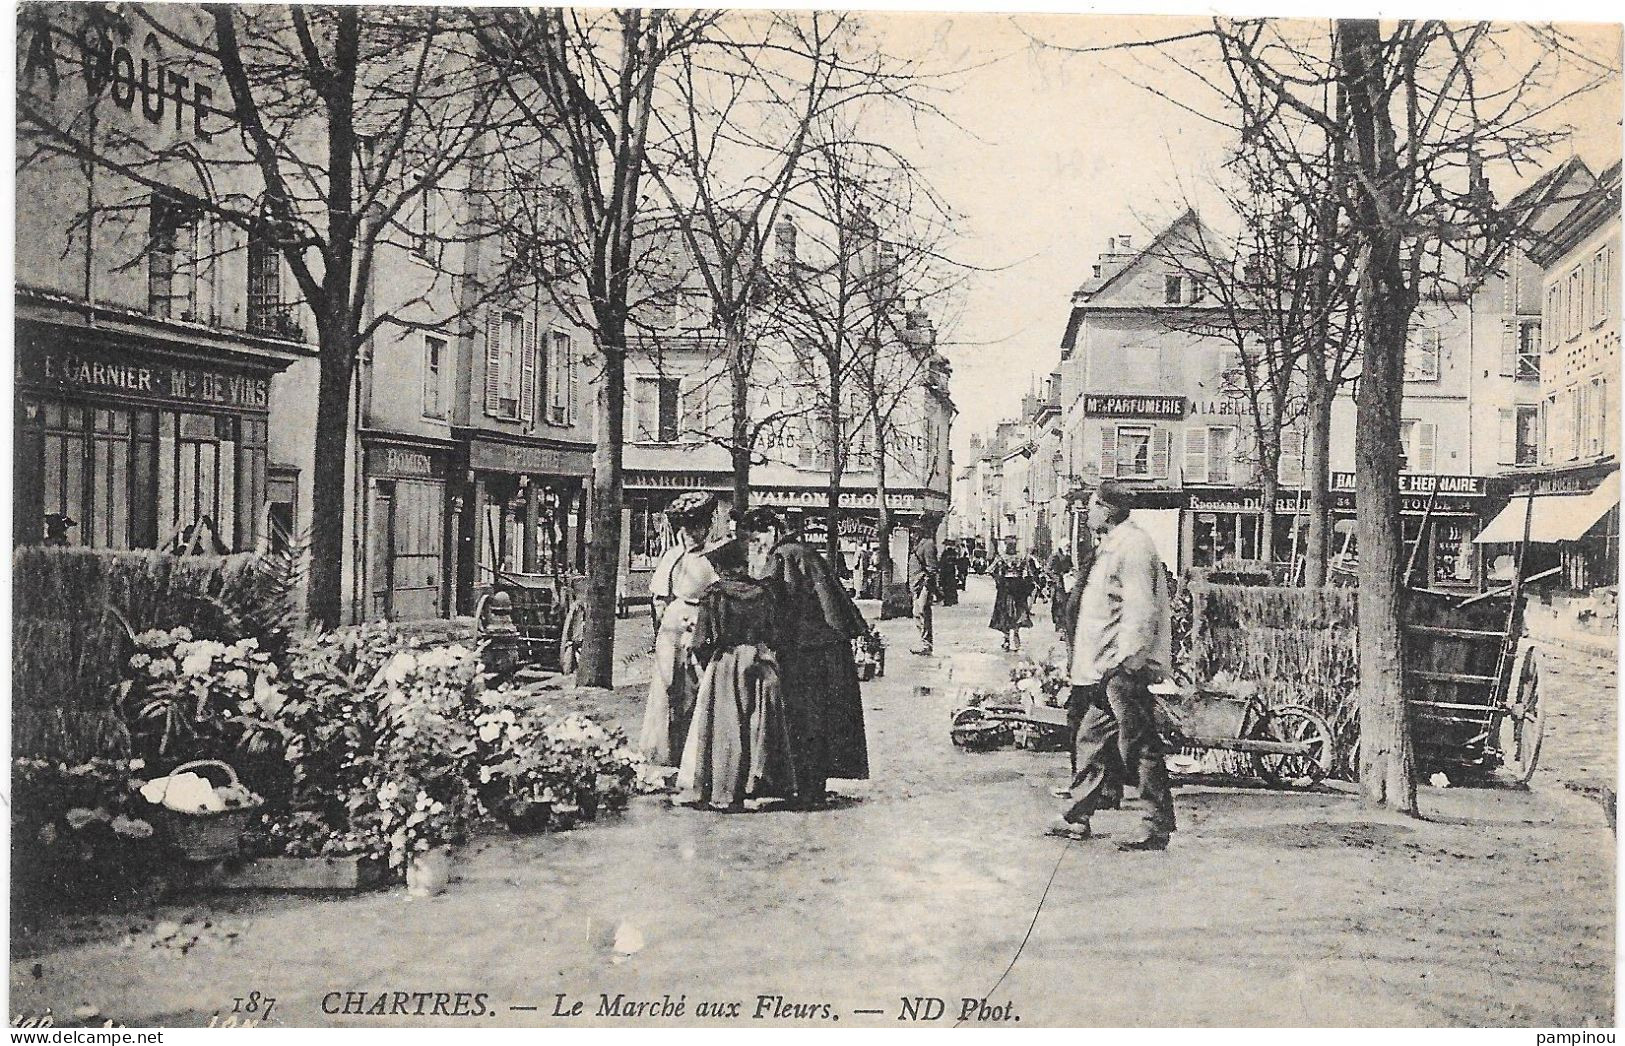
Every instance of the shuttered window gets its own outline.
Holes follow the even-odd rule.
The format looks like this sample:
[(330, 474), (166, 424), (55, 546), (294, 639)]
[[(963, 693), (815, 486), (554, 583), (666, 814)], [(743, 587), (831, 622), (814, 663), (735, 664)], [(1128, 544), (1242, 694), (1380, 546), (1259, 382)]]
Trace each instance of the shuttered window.
[(1280, 434), (1280, 454), (1278, 466), (1278, 478), (1282, 484), (1291, 487), (1301, 487), (1305, 481), (1305, 466), (1306, 444), (1304, 433), (1295, 426), (1287, 426)]
[(535, 322), (527, 319), (523, 324), (523, 340), (519, 350), (520, 356), (520, 386), (518, 395), (520, 417), (522, 421), (529, 423), (535, 420), (538, 395), (538, 351)]
[(1182, 475), (1184, 483), (1205, 483), (1209, 482), (1208, 428), (1198, 425), (1191, 425), (1186, 430)]
[(500, 369), (502, 353), (502, 318), (500, 312), (493, 310), (487, 314), (485, 334), (486, 347), (484, 369), (484, 411), (489, 416), (498, 416), (500, 408)]
[(1401, 424), (1401, 443), (1402, 451), (1401, 472), (1429, 474), (1435, 472), (1436, 460), (1437, 425), (1433, 423), (1425, 423), (1414, 420), (1403, 420)]

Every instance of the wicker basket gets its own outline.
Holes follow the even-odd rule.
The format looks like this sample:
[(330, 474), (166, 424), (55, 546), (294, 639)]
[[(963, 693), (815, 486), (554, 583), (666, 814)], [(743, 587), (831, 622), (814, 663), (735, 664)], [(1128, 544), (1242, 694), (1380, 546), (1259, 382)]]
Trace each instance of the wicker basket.
[[(217, 861), (239, 855), (241, 837), (262, 804), (211, 812), (185, 813), (155, 804), (154, 819), (165, 827), (175, 842), (184, 859), (192, 861)], [(201, 767), (212, 767), (224, 772), (227, 787), (240, 784), (236, 771), (229, 765), (219, 760), (195, 760), (170, 770), (170, 776)]]

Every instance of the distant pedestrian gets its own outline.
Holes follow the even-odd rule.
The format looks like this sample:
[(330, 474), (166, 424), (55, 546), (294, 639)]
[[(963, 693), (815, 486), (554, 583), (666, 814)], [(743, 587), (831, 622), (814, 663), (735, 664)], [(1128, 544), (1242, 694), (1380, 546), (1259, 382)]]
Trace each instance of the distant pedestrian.
[(960, 587), (961, 551), (957, 543), (951, 541), (943, 547), (939, 557), (938, 589), (942, 605), (947, 606), (957, 606)]
[(1058, 547), (1052, 555), (1048, 566), (1051, 588), (1051, 619), (1057, 633), (1063, 633), (1068, 593), (1068, 578), (1073, 571), (1073, 559), (1062, 547)]
[(1149, 806), (1141, 835), (1117, 844), (1124, 850), (1164, 850), (1175, 827), (1175, 814), (1161, 742), (1155, 729), (1149, 685), (1166, 674), (1171, 656), (1171, 629), (1167, 572), (1148, 534), (1127, 520), (1133, 507), (1133, 491), (1109, 479), (1092, 495), (1088, 509), (1090, 527), (1102, 533), (1080, 604), (1070, 677), (1073, 688), (1103, 688), (1089, 704), (1078, 727), (1076, 757), (1079, 764), (1072, 786), (1069, 805), (1050, 833), (1081, 840), (1091, 835), (1090, 816), (1103, 805), (1112, 776), (1111, 753), (1115, 750), (1126, 772), (1137, 768), (1140, 794)]
[(913, 613), (918, 628), (920, 645), (910, 652), (920, 655), (931, 655), (934, 650), (933, 605), (936, 599), (940, 573), (940, 565), (934, 534), (939, 520), (928, 514), (922, 520), (920, 537), (916, 540), (910, 553), (908, 575), (913, 601)]
[(996, 588), (995, 601), (989, 627), (1004, 634), (1002, 649), (1020, 651), (1020, 630), (1034, 625), (1030, 610), (1030, 601), (1034, 579), (1025, 558), (1015, 555), (1013, 550), (994, 561), (991, 568)]

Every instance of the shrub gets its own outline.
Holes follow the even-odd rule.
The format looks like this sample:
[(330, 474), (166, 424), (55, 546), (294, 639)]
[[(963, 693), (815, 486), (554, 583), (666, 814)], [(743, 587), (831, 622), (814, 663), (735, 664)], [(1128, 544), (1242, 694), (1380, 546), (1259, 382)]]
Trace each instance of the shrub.
[(24, 924), (38, 920), (53, 910), (124, 906), (143, 897), (144, 886), (173, 855), (146, 819), (131, 782), (131, 764), (123, 760), (95, 760), (73, 765), (23, 757), (13, 761), (11, 818), (14, 913)]
[(77, 765), (94, 756), (124, 754), (127, 743), (113, 690), (125, 675), (135, 633), (187, 626), (198, 640), (231, 642), (252, 637), (267, 654), (279, 654), (298, 616), (293, 594), (298, 582), (296, 553), (183, 557), (149, 551), (121, 551), (23, 546), (13, 554), (13, 745), (16, 752)]

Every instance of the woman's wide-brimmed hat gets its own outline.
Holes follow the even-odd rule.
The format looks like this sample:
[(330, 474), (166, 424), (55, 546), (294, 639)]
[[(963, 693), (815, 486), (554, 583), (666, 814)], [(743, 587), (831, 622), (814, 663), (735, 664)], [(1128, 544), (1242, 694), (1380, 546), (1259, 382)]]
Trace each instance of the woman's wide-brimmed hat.
[(666, 515), (676, 523), (698, 518), (708, 518), (714, 511), (717, 501), (715, 494), (704, 491), (689, 491), (676, 497), (666, 510)]

